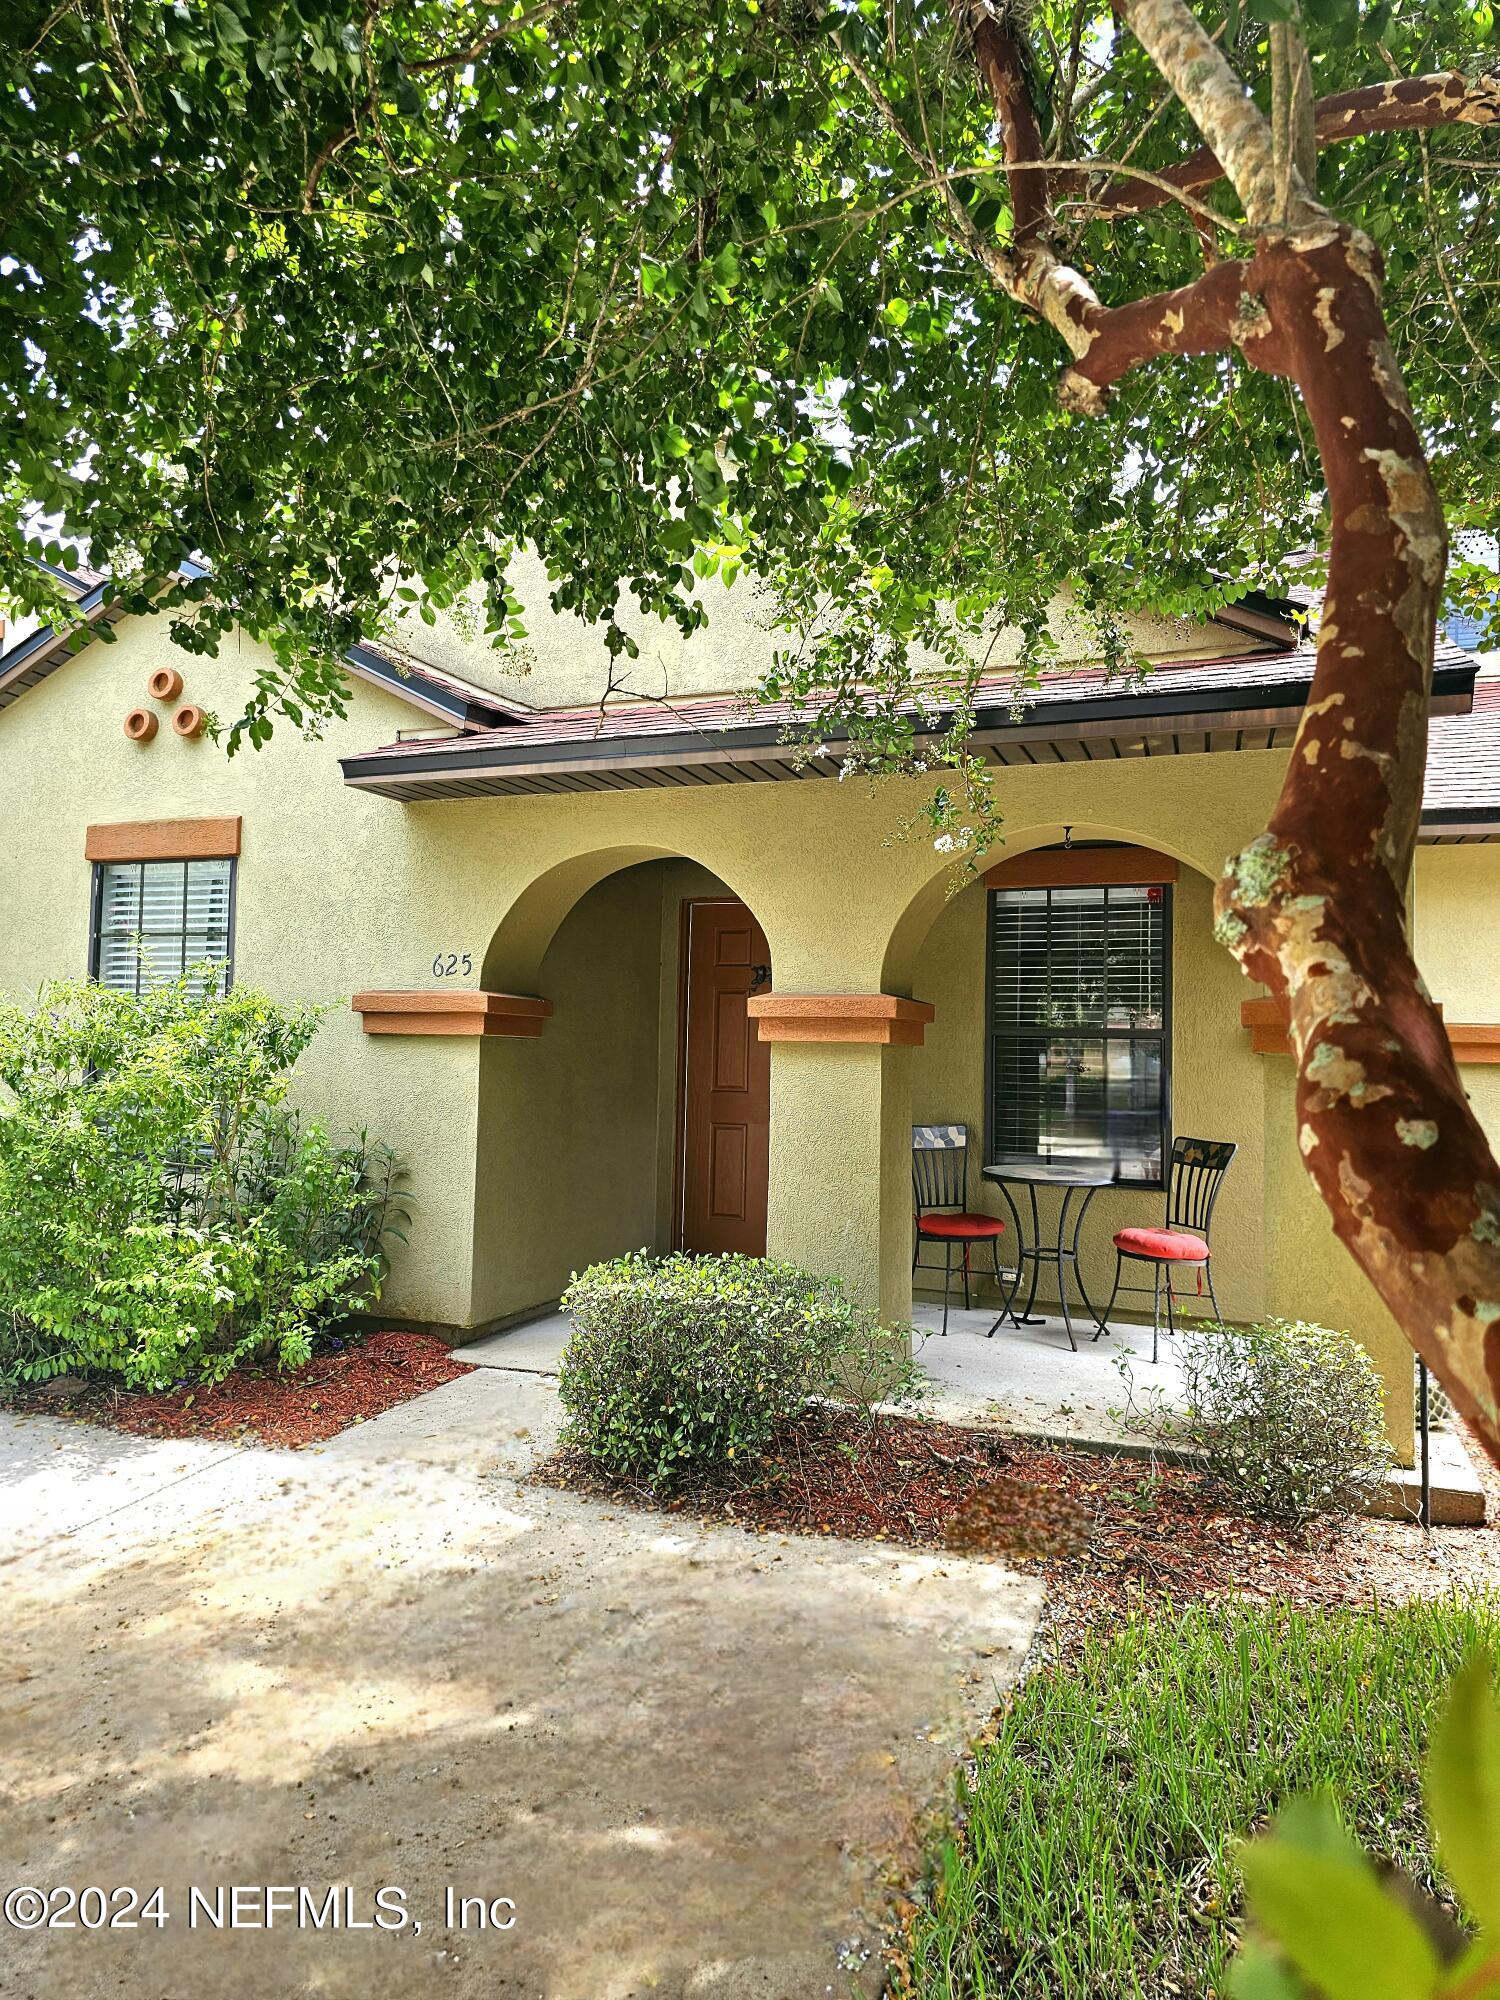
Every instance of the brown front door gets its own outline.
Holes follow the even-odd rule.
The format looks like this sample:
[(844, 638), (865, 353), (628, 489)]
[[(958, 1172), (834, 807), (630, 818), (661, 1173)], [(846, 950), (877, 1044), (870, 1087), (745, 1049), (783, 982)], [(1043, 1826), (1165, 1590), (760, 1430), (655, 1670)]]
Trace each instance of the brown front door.
[(765, 1254), (769, 1155), (769, 1046), (760, 1041), (744, 1004), (751, 991), (766, 992), (771, 981), (766, 937), (746, 907), (738, 902), (698, 900), (686, 905), (681, 1075), (683, 1108), (680, 1204), (680, 1244), (687, 1251)]

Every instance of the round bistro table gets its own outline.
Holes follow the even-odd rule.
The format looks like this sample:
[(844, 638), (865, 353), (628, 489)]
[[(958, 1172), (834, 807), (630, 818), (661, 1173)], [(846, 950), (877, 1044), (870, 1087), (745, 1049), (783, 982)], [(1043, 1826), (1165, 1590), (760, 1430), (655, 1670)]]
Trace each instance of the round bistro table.
[[(1015, 1293), (995, 1321), (991, 1333), (1009, 1317), (1016, 1326), (1042, 1324), (1045, 1316), (1033, 1314), (1041, 1265), (1048, 1262), (1057, 1266), (1060, 1304), (1071, 1349), (1078, 1352), (1067, 1296), (1067, 1276), (1070, 1269), (1084, 1306), (1097, 1328), (1100, 1318), (1088, 1296), (1079, 1267), (1078, 1246), (1083, 1222), (1094, 1195), (1102, 1188), (1114, 1185), (1114, 1174), (1107, 1168), (1067, 1168), (1042, 1164), (1002, 1163), (984, 1167), (981, 1177), (998, 1185), (1016, 1225), (1018, 1267), (1031, 1267), (1024, 1311), (1017, 1315), (1014, 1309)], [(1062, 1190), (1055, 1244), (1043, 1244), (1037, 1193), (1042, 1188)], [(1031, 1234), (1028, 1240), (1010, 1186), (1025, 1187), (1030, 1202)]]

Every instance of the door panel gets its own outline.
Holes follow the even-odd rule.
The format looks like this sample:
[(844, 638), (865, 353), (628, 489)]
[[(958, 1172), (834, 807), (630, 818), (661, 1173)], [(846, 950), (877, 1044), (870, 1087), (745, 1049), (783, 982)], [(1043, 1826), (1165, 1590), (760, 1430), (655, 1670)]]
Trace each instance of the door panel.
[(725, 901), (693, 901), (687, 907), (682, 1066), (682, 1139), (680, 1243), (688, 1251), (764, 1255), (769, 1157), (769, 1046), (759, 1040), (744, 1004), (760, 971), (758, 991), (768, 990), (769, 951), (763, 934), (744, 905)]

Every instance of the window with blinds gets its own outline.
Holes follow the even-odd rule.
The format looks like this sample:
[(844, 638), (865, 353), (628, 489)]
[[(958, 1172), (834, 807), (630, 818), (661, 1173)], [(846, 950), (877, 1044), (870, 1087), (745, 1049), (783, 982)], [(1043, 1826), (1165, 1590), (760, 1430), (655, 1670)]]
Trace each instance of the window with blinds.
[[(214, 977), (221, 991), (228, 987), (231, 971), (233, 860), (228, 859), (104, 862), (95, 867), (91, 976), (105, 987), (138, 994), (206, 965), (218, 968)], [(193, 982), (200, 988), (210, 982), (199, 973)]]
[(989, 893), (987, 1137), (989, 1163), (1112, 1168), (1116, 1181), (1159, 1186), (1169, 1147), (1169, 1012), (1170, 890), (1169, 886), (996, 889)]

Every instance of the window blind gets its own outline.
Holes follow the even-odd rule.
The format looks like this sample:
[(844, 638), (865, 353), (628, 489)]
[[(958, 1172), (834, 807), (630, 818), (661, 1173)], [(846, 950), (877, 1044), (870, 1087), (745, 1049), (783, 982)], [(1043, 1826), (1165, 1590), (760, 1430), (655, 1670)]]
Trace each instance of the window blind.
[[(140, 993), (206, 965), (217, 968), (217, 984), (227, 987), (231, 949), (232, 859), (111, 862), (96, 865), (91, 973), (101, 984), (116, 990)], [(207, 983), (201, 974), (193, 981), (197, 987)]]
[(1159, 1185), (1167, 1147), (1169, 1063), (1168, 1043), (1170, 887), (1112, 886), (992, 890), (989, 899), (989, 1103), (988, 1152), (991, 1164), (1110, 1165), (1117, 1180)]

